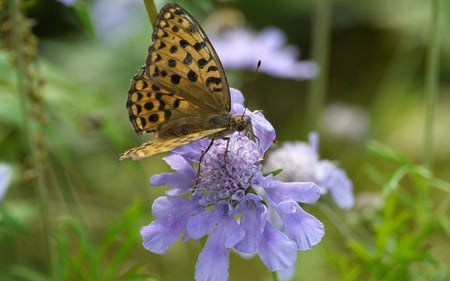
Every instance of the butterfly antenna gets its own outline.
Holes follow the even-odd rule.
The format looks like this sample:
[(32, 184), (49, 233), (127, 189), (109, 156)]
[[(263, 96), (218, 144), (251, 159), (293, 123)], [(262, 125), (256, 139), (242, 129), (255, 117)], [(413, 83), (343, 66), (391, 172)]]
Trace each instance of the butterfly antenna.
[(245, 112), (246, 108), (247, 110), (249, 100), (250, 100), (251, 95), (253, 91), (255, 82), (256, 81), (256, 77), (259, 71), (261, 64), (261, 60), (258, 60), (256, 68), (252, 78), (251, 85), (249, 91), (249, 93), (246, 100), (244, 107), (244, 111), (242, 115), (242, 118), (244, 118)]

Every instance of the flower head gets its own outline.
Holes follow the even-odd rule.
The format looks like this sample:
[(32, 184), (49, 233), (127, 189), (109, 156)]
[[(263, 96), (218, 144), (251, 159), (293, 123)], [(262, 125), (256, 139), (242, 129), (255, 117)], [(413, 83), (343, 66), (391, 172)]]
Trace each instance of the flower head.
[[(151, 185), (167, 185), (171, 187), (167, 192), (167, 196), (158, 198), (153, 205), (153, 212), (156, 220), (141, 229), (145, 249), (162, 255), (180, 236), (185, 241), (189, 239), (198, 239), (208, 234), (208, 238), (198, 258), (195, 276), (196, 280), (228, 280), (229, 253), (231, 249), (243, 255), (257, 254), (270, 270), (277, 271), (292, 267), (296, 259), (298, 250), (306, 250), (319, 242), (324, 234), (323, 223), (304, 211), (297, 202), (312, 203), (319, 199), (320, 191), (316, 184), (309, 182), (295, 182), (285, 183), (262, 174), (262, 159), (275, 135), (273, 128), (260, 112), (246, 112), (252, 122), (255, 141), (241, 133), (233, 133), (226, 139), (215, 139), (209, 150), (205, 151), (211, 140), (201, 140), (176, 149), (163, 159), (176, 171), (154, 175), (150, 180)], [(242, 95), (236, 90), (232, 90), (233, 112), (244, 112)], [(272, 213), (276, 214), (280, 220), (272, 220)]]
[(343, 103), (331, 103), (324, 109), (324, 113), (321, 124), (322, 129), (328, 134), (341, 139), (345, 139), (353, 141), (357, 141), (363, 139), (368, 133), (370, 125), (370, 120), (366, 110), (362, 107), (355, 105), (351, 105)]
[(288, 181), (311, 181), (316, 183), (320, 188), (322, 194), (329, 192), (338, 206), (342, 208), (350, 208), (354, 205), (354, 200), (352, 183), (348, 178), (344, 170), (338, 168), (331, 162), (327, 160), (319, 160), (318, 150), (319, 140), (317, 134), (313, 133), (310, 136), (310, 143), (296, 142), (293, 143), (289, 142), (284, 143), (280, 148), (272, 152), (265, 163), (264, 171), (272, 171), (279, 168), (284, 170), (275, 177), (278, 179)]
[(218, 36), (211, 36), (211, 41), (219, 56), (225, 68), (234, 69), (247, 69), (254, 70), (258, 60), (262, 60), (261, 72), (264, 72), (275, 77), (289, 78), (299, 80), (311, 79), (317, 76), (318, 72), (318, 68), (317, 64), (311, 61), (298, 61), (297, 59), (299, 52), (297, 48), (291, 45), (285, 46), (286, 38), (282, 31), (273, 27), (267, 27), (258, 34), (250, 30), (237, 28), (225, 31)]

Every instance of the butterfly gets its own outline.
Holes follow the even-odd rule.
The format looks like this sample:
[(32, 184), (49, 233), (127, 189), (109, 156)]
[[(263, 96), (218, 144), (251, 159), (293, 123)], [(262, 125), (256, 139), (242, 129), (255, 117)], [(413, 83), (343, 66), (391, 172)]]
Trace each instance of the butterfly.
[(230, 91), (224, 70), (217, 54), (205, 33), (197, 22), (186, 10), (174, 3), (169, 3), (162, 7), (157, 17), (152, 36), (153, 44), (149, 47), (146, 63), (133, 78), (131, 84), (126, 105), (129, 113), (129, 118), (138, 134), (150, 132), (154, 133), (154, 139), (126, 151), (119, 156), (119, 161), (130, 157), (137, 160), (168, 151), (185, 144), (208, 137), (213, 141), (236, 131), (243, 131), (250, 123), (250, 119), (244, 118), (244, 114), (230, 114), (231, 104)]

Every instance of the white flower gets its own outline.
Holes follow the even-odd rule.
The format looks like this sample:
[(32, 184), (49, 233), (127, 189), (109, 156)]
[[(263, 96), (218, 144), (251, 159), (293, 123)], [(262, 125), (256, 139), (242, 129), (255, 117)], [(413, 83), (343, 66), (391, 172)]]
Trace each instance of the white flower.
[(299, 142), (284, 142), (281, 147), (271, 153), (265, 162), (264, 169), (265, 172), (270, 172), (281, 168), (283, 171), (274, 178), (284, 181), (311, 181), (316, 183), (320, 188), (322, 194), (329, 192), (338, 206), (342, 208), (350, 208), (354, 205), (354, 200), (352, 183), (346, 175), (345, 171), (337, 167), (331, 162), (327, 160), (319, 160), (318, 147), (319, 142), (317, 134), (313, 133), (309, 135), (309, 143)]
[(358, 106), (341, 103), (335, 103), (329, 105), (325, 108), (322, 123), (323, 130), (326, 132), (342, 139), (359, 140), (368, 132), (369, 126), (369, 117), (364, 108)]

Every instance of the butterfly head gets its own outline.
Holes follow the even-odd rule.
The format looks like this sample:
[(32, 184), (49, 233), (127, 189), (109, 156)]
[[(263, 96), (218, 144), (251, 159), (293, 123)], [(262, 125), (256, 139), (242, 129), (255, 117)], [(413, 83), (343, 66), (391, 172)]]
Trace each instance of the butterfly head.
[(241, 114), (234, 114), (231, 116), (231, 120), (230, 129), (232, 129), (233, 131), (237, 131), (239, 132), (245, 130), (251, 122), (250, 118), (248, 116)]

